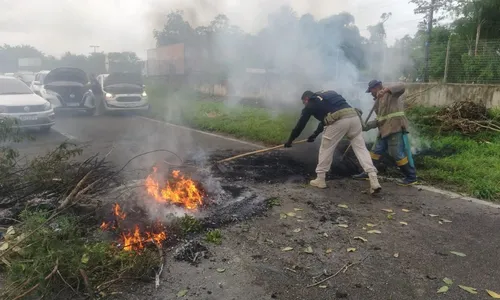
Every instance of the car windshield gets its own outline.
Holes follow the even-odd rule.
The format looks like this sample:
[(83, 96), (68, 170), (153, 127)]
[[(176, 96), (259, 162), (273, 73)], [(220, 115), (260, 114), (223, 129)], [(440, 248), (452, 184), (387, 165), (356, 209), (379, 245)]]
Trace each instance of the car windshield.
[(21, 74), (20, 77), (20, 79), (26, 82), (30, 82), (34, 80), (35, 76), (34, 74)]
[(28, 86), (23, 82), (19, 80), (15, 79), (7, 78), (0, 78), (0, 95), (4, 95), (25, 94), (32, 94), (32, 92)]

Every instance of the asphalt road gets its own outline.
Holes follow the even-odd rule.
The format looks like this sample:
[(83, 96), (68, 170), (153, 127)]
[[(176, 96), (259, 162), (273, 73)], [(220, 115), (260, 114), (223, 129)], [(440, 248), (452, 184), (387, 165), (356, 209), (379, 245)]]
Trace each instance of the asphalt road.
[[(500, 291), (497, 278), (500, 278), (498, 253), (500, 220), (500, 209), (431, 192), (421, 192), (413, 188), (399, 187), (389, 182), (383, 182), (385, 193), (381, 200), (367, 200), (371, 208), (367, 207), (365, 197), (359, 192), (367, 187), (365, 183), (342, 180), (330, 183), (331, 187), (324, 191), (311, 190), (293, 205), (305, 205), (307, 200), (322, 201), (326, 203), (333, 201), (345, 203), (359, 208), (355, 214), (364, 222), (369, 222), (369, 218), (360, 218), (369, 209), (370, 213), (381, 212), (381, 208), (408, 208), (415, 212), (415, 216), (406, 220), (411, 226), (411, 234), (396, 234), (388, 235), (381, 248), (393, 247), (397, 244), (401, 249), (389, 249), (387, 259), (392, 258), (393, 252), (407, 253), (410, 258), (402, 265), (394, 265), (394, 270), (386, 269), (381, 265), (369, 265), (371, 278), (385, 277), (388, 283), (380, 282), (377, 288), (383, 297), (373, 299), (427, 299), (436, 292), (428, 292), (442, 286), (441, 277), (455, 276), (459, 284), (472, 286), (483, 290), (478, 297), (459, 290), (442, 299), (485, 299), (484, 288)], [(97, 152), (107, 156), (118, 166), (125, 164), (131, 158), (142, 153), (162, 149), (173, 151), (183, 159), (190, 153), (198, 153), (201, 160), (207, 151), (227, 149), (255, 149), (256, 145), (174, 126), (136, 116), (102, 116), (94, 117), (74, 115), (59, 116), (53, 131), (46, 134), (36, 134), (36, 140), (22, 143), (17, 147), (22, 154), (31, 155), (47, 151), (65, 140), (70, 140), (87, 145), (85, 151), (88, 155)], [(127, 168), (129, 176), (143, 179), (145, 174), (150, 172), (151, 167), (166, 160), (172, 164), (179, 164), (177, 158), (164, 152), (158, 152), (136, 158)], [(308, 145), (294, 147), (288, 150), (297, 157), (307, 158), (314, 165), (317, 145)], [(257, 287), (245, 279), (233, 286), (237, 295), (244, 289), (262, 290), (262, 294), (267, 294), (267, 288), (263, 286)], [(384, 288), (384, 284), (395, 287), (406, 285), (415, 287), (392, 294)], [(435, 214), (453, 220), (451, 224), (440, 225), (428, 214)], [(467, 257), (460, 258), (450, 254), (450, 250), (466, 253)], [(429, 281), (421, 292), (415, 285), (414, 280), (418, 280), (418, 284)], [(404, 274), (417, 274), (408, 278), (408, 282), (398, 282), (398, 278), (403, 279)], [(290, 186), (288, 190), (282, 191), (284, 196), (295, 187)], [(317, 222), (317, 216), (312, 213), (311, 222)], [(359, 292), (359, 296), (368, 299), (364, 293)], [(385, 215), (382, 211), (380, 218), (385, 220)], [(243, 297), (239, 299), (252, 299), (249, 297)]]

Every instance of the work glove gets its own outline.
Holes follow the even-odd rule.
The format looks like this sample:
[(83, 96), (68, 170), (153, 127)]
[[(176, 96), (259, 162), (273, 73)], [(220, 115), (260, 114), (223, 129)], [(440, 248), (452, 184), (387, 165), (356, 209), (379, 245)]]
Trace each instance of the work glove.
[(312, 135), (308, 137), (307, 142), (310, 142), (311, 143), (315, 141), (316, 136), (314, 135)]
[(368, 131), (372, 129), (377, 128), (378, 124), (377, 120), (374, 120), (367, 122), (365, 126), (363, 126), (363, 131)]
[(292, 141), (288, 141), (284, 144), (284, 148), (288, 148), (292, 147)]

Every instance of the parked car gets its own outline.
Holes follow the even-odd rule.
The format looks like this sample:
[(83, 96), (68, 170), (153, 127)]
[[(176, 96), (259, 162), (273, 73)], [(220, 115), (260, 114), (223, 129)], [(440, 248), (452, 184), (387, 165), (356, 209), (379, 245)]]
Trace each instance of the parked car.
[(41, 97), (33, 93), (33, 91), (23, 82), (16, 78), (8, 76), (0, 76), (0, 118), (11, 118), (16, 120), (16, 126), (23, 128), (39, 128), (43, 131), (48, 131), (55, 123), (55, 118), (54, 111), (50, 103)]
[(149, 103), (142, 76), (140, 73), (117, 72), (109, 74), (102, 74), (96, 77), (101, 87), (103, 93), (99, 95), (101, 98), (104, 111), (126, 111), (124, 110), (144, 111), (149, 109)]
[(40, 91), (42, 97), (51, 102), (52, 105), (56, 111), (61, 110), (84, 110), (89, 113), (94, 113), (96, 108), (96, 99), (93, 92), (99, 92), (99, 87), (97, 83), (93, 83), (90, 77), (82, 70), (78, 68), (66, 67), (61, 67), (50, 71), (44, 78), (44, 83)]
[(32, 91), (36, 94), (41, 96), (41, 95), (40, 91), (43, 85), (44, 80), (45, 76), (51, 71), (45, 70), (43, 71), (41, 71), (35, 74), (35, 78), (34, 79), (31, 83), (30, 87)]
[(16, 72), (14, 76), (23, 82), (27, 85), (30, 86), (35, 77), (35, 73), (33, 72), (25, 71)]

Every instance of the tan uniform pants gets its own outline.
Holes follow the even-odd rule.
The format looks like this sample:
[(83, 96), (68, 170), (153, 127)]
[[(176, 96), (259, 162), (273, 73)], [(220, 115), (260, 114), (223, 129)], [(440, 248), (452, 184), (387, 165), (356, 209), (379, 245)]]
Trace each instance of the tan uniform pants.
[(315, 172), (320, 176), (324, 176), (330, 169), (333, 161), (333, 156), (335, 149), (344, 136), (346, 136), (350, 139), (352, 148), (361, 166), (366, 173), (377, 172), (363, 138), (362, 135), (362, 127), (361, 122), (358, 116), (354, 116), (352, 117), (344, 118), (337, 121), (332, 125), (326, 126), (322, 135), (321, 145), (319, 151), (318, 164)]

